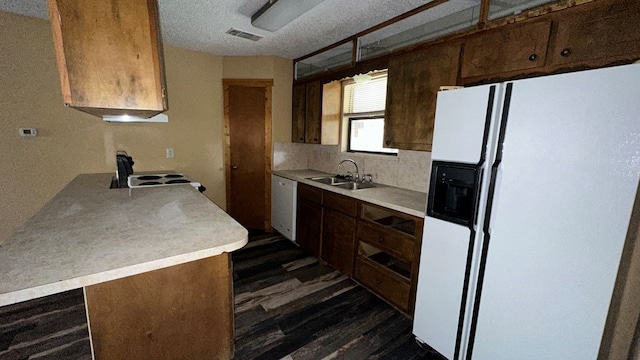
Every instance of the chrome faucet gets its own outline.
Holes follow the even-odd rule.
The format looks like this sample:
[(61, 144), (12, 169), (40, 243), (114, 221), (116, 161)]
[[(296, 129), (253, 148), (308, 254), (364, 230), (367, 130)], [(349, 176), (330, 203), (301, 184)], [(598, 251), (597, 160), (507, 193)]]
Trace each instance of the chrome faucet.
[(351, 162), (355, 167), (356, 172), (355, 173), (355, 182), (358, 182), (359, 180), (359, 171), (357, 163), (354, 160), (350, 159), (344, 159), (346, 160), (342, 160), (338, 165), (338, 169), (340, 169), (341, 165), (345, 162)]

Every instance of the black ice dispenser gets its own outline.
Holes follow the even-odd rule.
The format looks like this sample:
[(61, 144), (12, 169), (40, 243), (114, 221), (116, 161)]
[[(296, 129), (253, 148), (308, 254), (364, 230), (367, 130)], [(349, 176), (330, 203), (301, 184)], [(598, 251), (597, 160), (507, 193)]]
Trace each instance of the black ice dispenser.
[(433, 161), (432, 166), (431, 179), (427, 207), (427, 214), (432, 217), (459, 224), (466, 226), (470, 226), (474, 221), (477, 198), (479, 187), (479, 172), (477, 164), (468, 164), (437, 161)]

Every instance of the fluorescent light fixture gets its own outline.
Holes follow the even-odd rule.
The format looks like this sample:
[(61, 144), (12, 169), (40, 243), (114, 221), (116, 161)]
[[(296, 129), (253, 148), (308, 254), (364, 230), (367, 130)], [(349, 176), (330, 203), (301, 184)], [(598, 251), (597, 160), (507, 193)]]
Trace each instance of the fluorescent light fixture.
[(324, 0), (268, 0), (270, 1), (251, 17), (251, 24), (255, 27), (273, 32), (278, 30), (318, 4)]
[(157, 123), (168, 123), (168, 115), (164, 114), (159, 114), (149, 118), (143, 118), (135, 116), (127, 115), (106, 115), (102, 117), (105, 122), (141, 122), (152, 123), (150, 122)]

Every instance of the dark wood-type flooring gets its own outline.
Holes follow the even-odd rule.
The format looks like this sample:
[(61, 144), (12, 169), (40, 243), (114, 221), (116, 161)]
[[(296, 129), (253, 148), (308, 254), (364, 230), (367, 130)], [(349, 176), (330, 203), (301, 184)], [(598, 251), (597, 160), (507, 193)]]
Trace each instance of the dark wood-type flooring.
[(318, 260), (285, 238), (276, 234), (252, 234), (248, 245), (233, 253), (235, 300), (235, 359), (410, 359), (442, 360), (440, 356), (432, 350), (420, 347), (411, 333), (412, 321), (373, 294), (350, 279), (326, 265), (320, 264)]
[(91, 360), (91, 350), (82, 289), (77, 289), (16, 304), (0, 307), (0, 360), (23, 360), (30, 359), (53, 360)]

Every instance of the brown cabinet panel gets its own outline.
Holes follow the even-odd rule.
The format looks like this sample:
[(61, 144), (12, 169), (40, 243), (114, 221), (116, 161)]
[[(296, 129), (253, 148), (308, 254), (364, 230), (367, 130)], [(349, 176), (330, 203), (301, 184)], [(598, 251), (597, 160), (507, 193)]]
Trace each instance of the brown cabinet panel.
[(322, 224), (322, 206), (306, 201), (302, 200), (297, 202), (296, 233), (296, 242), (302, 247), (318, 258), (320, 257), (321, 232)]
[(321, 206), (322, 198), (322, 190), (302, 183), (298, 183), (297, 194), (296, 236), (296, 242), (302, 247), (318, 258), (320, 257), (322, 229), (322, 218), (323, 210)]
[(323, 190), (319, 188), (298, 182), (297, 192), (297, 196), (298, 200), (302, 199), (303, 200), (307, 200), (313, 203), (322, 204)]
[(510, 26), (484, 32), (465, 40), (464, 55), (461, 71), (461, 75), (463, 79), (497, 74), (521, 70), (531, 69), (544, 66), (551, 27), (551, 21), (541, 21)]
[(80, 2), (73, 0), (48, 0), (51, 23), (64, 103), (75, 108), (98, 116), (127, 114), (148, 117), (155, 115), (167, 109), (163, 58), (156, 1), (140, 0), (121, 0)]
[(361, 257), (358, 257), (355, 267), (355, 273), (354, 278), (385, 299), (396, 306), (403, 311), (409, 313), (409, 304), (410, 284), (403, 278), (381, 268), (376, 264)]
[(357, 234), (357, 240), (369, 243), (385, 251), (394, 256), (407, 261), (410, 262), (414, 259), (414, 243), (409, 236), (404, 236), (393, 231), (394, 230), (377, 229), (365, 222), (362, 221), (358, 223)]
[(293, 95), (292, 104), (293, 108), (292, 117), (292, 142), (304, 143), (305, 141), (306, 98), (306, 86), (304, 84), (293, 86)]
[(323, 197), (323, 203), (324, 207), (335, 210), (349, 216), (354, 217), (357, 215), (357, 206), (358, 202), (356, 199), (335, 193), (327, 191), (325, 191)]
[(322, 84), (318, 81), (306, 84), (306, 112), (305, 135), (305, 143), (320, 144), (321, 129), (322, 91)]
[[(292, 142), (319, 144), (335, 145), (339, 143), (341, 96), (341, 86), (340, 82), (335, 82), (328, 84), (324, 84), (318, 80), (310, 83), (294, 85), (292, 96)], [(327, 91), (325, 95), (324, 88)]]
[(587, 11), (573, 12), (559, 16), (557, 20), (557, 29), (552, 40), (549, 57), (551, 65), (562, 65), (578, 63), (590, 67), (596, 67), (621, 61), (633, 61), (640, 57), (640, 1), (612, 1)]
[(227, 252), (216, 256), (85, 287), (87, 309), (90, 325), (91, 337), (96, 359), (230, 359), (233, 355), (233, 294), (231, 262)]
[(457, 84), (460, 53), (461, 45), (457, 44), (439, 44), (420, 50), (394, 57), (389, 60), (387, 94), (384, 134), (384, 147), (412, 150), (431, 151), (435, 113), (436, 97), (440, 86)]
[(355, 242), (356, 220), (339, 212), (325, 208), (323, 216), (322, 247), (322, 259), (339, 271), (349, 276), (353, 276), (353, 270), (355, 254)]

